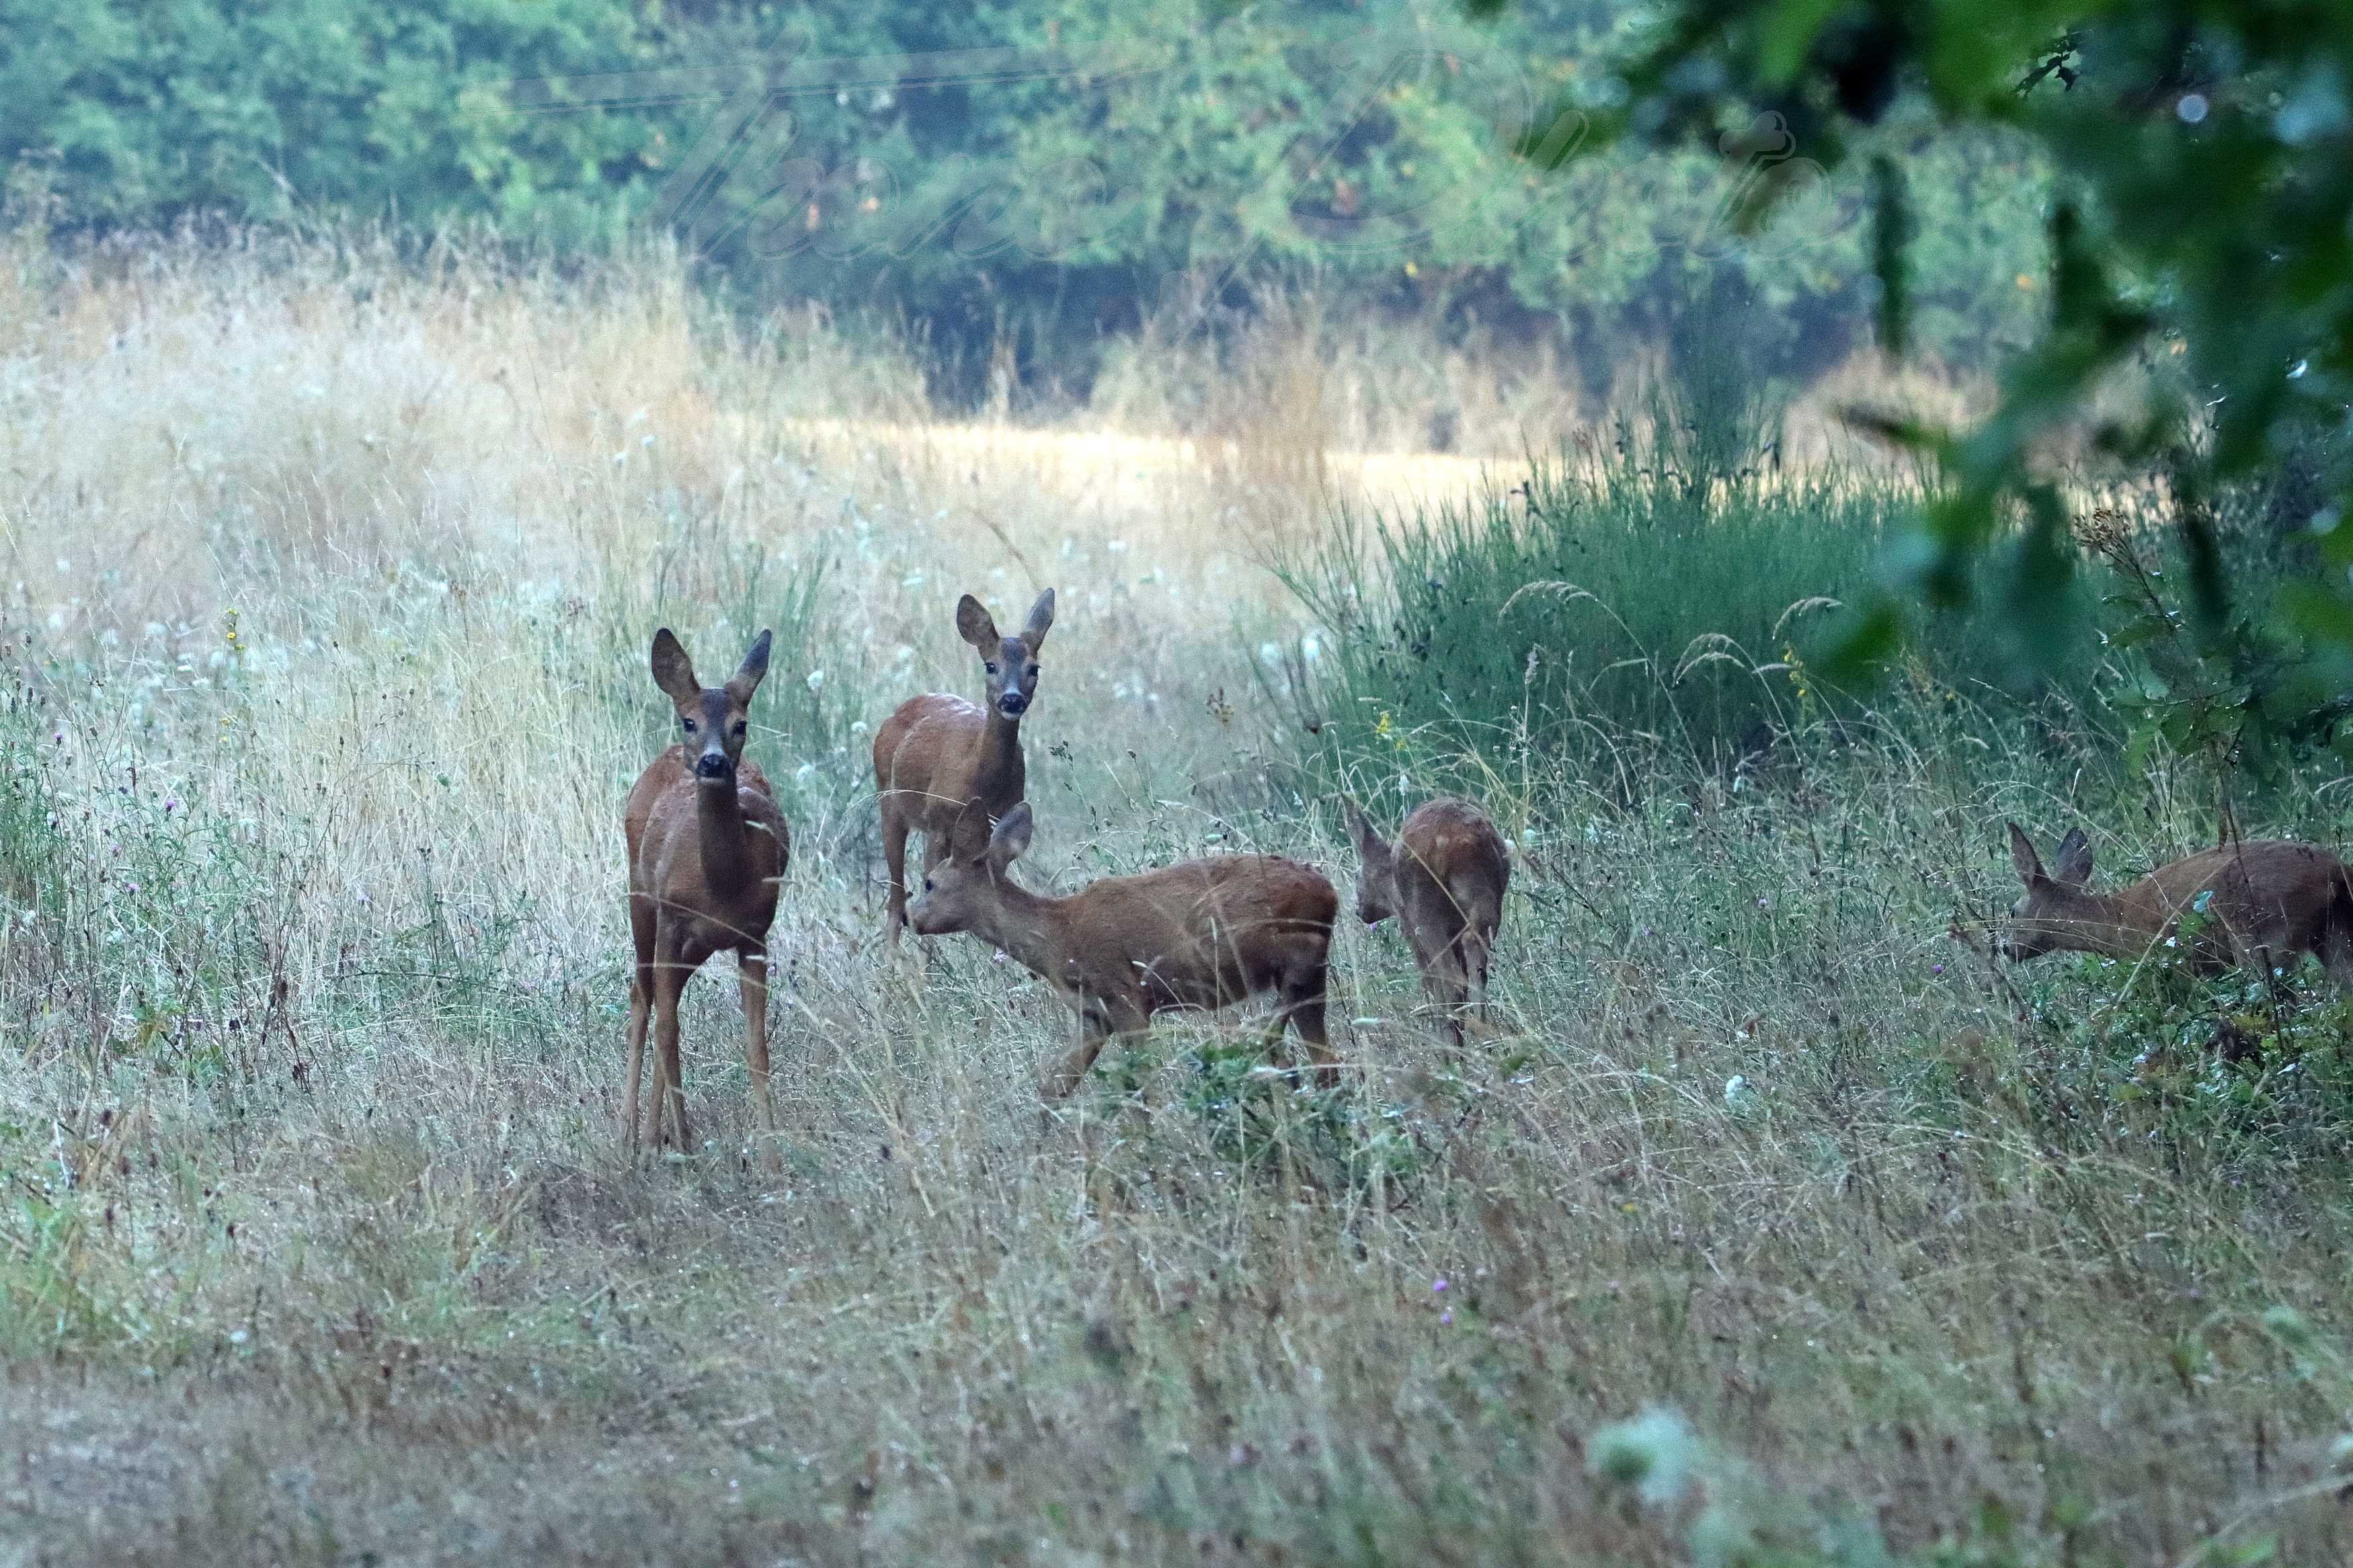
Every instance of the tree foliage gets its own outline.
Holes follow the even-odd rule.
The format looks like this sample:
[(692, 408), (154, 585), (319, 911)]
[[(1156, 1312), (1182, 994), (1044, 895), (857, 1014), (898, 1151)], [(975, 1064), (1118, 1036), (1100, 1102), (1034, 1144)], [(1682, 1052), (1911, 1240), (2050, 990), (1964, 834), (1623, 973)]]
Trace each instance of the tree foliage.
[[(1762, 110), (1778, 113), (1830, 163), (1873, 152), (1879, 333), (1893, 351), (1915, 346), (1924, 260), (1939, 242), (1913, 170), (1888, 147), (1890, 133), (1991, 126), (2032, 141), (2056, 174), (2045, 221), (2050, 254), (2049, 316), (2032, 348), (2005, 369), (2000, 407), (1972, 428), (1945, 432), (1892, 426), (1887, 433), (1935, 452), (1949, 482), (1910, 556), (1911, 578), (1932, 603), (1966, 600), (1974, 560), (1997, 548), (2009, 552), (2007, 599), (2019, 625), (2048, 633), (2075, 553), (2050, 452), (2053, 437), (2084, 424), (2105, 381), (2139, 355), (2179, 367), (2138, 409), (2089, 420), (2094, 448), (2110, 459), (2168, 468), (2175, 517), (2191, 567), (2187, 611), (2207, 662), (2225, 668), (2240, 694), (2228, 722), (2289, 723), (2339, 712), (2353, 647), (2353, 531), (2340, 527), (2348, 497), (2347, 410), (2353, 369), (2353, 38), (2339, 7), (2321, 3), (2243, 5), (2222, 0), (2010, 0), (1962, 7), (1825, 0), (1685, 0), (1668, 7), (1610, 84), (1614, 130), (1674, 138)], [(2308, 567), (2259, 620), (2236, 612), (2214, 531), (2218, 487), (2263, 485), (2309, 546)], [(1894, 632), (1890, 611), (1861, 652)]]
[(647, 43), (630, 7), (607, 0), (427, 0), (397, 6), (364, 6), (346, 0), (0, 0), (0, 153), (52, 158), (51, 178), (74, 219), (86, 223), (154, 222), (194, 211), (269, 220), (304, 205), (480, 214), (509, 221), (582, 220), (643, 180), (654, 147), (649, 123), (617, 114), (527, 115), (507, 103), (501, 84), (512, 79), (625, 68), (646, 58)]
[[(875, 308), (922, 323), (940, 344), (1015, 331), (1046, 375), (1158, 304), (1174, 279), (1237, 299), (1267, 277), (1312, 278), (1332, 305), (1482, 322), (1514, 336), (1556, 335), (1603, 386), (1700, 281), (1736, 284), (1767, 369), (1802, 377), (1862, 342), (1872, 270), (1865, 184), (1823, 170), (1814, 128), (1740, 121), (1723, 140), (1664, 152), (1604, 145), (1585, 114), (1552, 115), (1555, 94), (1607, 77), (1638, 9), (1593, 0), (1533, 0), (1487, 25), (1408, 0), (1326, 1), (1269, 11), (1092, 0), (959, 9), (891, 0), (862, 8), (617, 0), (435, 0), (389, 8), (344, 0), (0, 0), (0, 160), (35, 160), (74, 226), (157, 225), (200, 214), (268, 222), (307, 214), (490, 218), (513, 233), (586, 238), (646, 221), (674, 225), (698, 257), (756, 296)], [(1912, 259), (1915, 339), (1938, 362), (1978, 369), (2031, 339), (2040, 301), (2012, 280), (2039, 271), (2042, 158), (2022, 137), (1975, 132), (1903, 142), (1922, 240)], [(1779, 197), (1783, 222), (1742, 234), (1736, 215), (1765, 195)], [(970, 51), (1008, 54), (1036, 69), (979, 69)], [(1110, 47), (1121, 64), (1054, 69)]]

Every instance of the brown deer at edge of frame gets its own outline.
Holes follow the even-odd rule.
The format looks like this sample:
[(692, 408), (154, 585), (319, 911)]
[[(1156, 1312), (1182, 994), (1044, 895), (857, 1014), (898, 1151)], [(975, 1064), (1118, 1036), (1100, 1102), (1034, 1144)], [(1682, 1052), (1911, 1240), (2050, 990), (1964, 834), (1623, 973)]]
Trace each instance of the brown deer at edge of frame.
[(2353, 875), (2337, 856), (2315, 845), (2276, 840), (2240, 840), (2175, 860), (2111, 894), (2090, 891), (2093, 849), (2080, 827), (2070, 831), (2057, 847), (2054, 868), (2046, 870), (2024, 829), (2010, 822), (2009, 828), (2013, 864), (2025, 888), (1996, 944), (2001, 957), (2017, 962), (2063, 949), (2136, 960), (2178, 931), (2185, 915), (2202, 914), (2208, 922), (2187, 943), (2193, 964), (2208, 973), (2233, 964), (2267, 976), (2304, 952), (2316, 956), (2339, 992), (2353, 995)]
[(681, 1152), (692, 1152), (680, 1065), (678, 1005), (687, 980), (714, 953), (731, 950), (737, 955), (751, 1089), (758, 1117), (764, 1166), (779, 1170), (766, 1035), (766, 944), (790, 848), (788, 829), (761, 770), (742, 759), (750, 702), (766, 670), (772, 635), (762, 630), (735, 674), (721, 688), (702, 688), (682, 646), (667, 626), (654, 637), (649, 662), (655, 683), (674, 703), (683, 737), (648, 765), (628, 797), (624, 824), (629, 867), (629, 913), (636, 959), (631, 994), (625, 1111), (627, 1144), (638, 1147), (639, 1091), (649, 1020), (656, 1053), (654, 1091), (643, 1129), (658, 1148), (663, 1139), (665, 1111)]

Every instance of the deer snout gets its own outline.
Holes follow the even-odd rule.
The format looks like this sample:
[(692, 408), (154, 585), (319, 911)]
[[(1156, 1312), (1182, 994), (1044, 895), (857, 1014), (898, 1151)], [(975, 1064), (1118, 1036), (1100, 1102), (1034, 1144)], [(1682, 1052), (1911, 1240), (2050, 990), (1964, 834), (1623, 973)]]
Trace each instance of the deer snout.
[(723, 781), (732, 775), (733, 769), (724, 751), (716, 745), (706, 749), (698, 755), (694, 766), (694, 773), (700, 781)]
[(1000, 694), (997, 704), (1001, 711), (1008, 717), (1018, 717), (1025, 713), (1030, 699), (1018, 689), (1008, 689)]

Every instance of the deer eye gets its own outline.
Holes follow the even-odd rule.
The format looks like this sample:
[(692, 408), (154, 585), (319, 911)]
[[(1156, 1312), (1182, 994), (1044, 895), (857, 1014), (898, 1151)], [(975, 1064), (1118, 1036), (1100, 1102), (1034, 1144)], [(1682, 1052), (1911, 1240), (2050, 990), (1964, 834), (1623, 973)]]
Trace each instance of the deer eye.
[(748, 727), (745, 721), (736, 721), (733, 726), (733, 733), (739, 738), (745, 733)]
[(998, 667), (997, 663), (992, 661), (985, 661), (985, 672), (992, 675), (998, 673)]
[(681, 721), (685, 731), (691, 733), (696, 731), (697, 726), (695, 721), (684, 718)]
[(927, 876), (923, 881), (923, 892), (929, 893), (934, 891), (934, 885), (933, 879)]

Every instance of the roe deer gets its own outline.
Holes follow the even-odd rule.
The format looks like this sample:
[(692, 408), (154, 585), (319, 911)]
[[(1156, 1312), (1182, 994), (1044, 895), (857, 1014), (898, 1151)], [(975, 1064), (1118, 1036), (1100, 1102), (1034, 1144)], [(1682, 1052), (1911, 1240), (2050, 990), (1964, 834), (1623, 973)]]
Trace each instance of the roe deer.
[(2088, 889), (2094, 853), (2081, 828), (2071, 830), (2057, 848), (2055, 869), (2046, 872), (2029, 837), (2013, 822), (2009, 826), (2013, 863), (2026, 888), (1997, 947), (2004, 958), (2021, 961), (2060, 949), (2135, 959), (2175, 933), (2184, 916), (2197, 911), (2210, 921), (2187, 944), (2193, 964), (2208, 973), (2233, 964), (2267, 975), (2305, 952), (2317, 956), (2339, 990), (2353, 994), (2353, 881), (2339, 858), (2315, 845), (2281, 841), (2242, 841), (2203, 851), (2168, 864), (2114, 893), (2097, 894)]
[(1488, 969), (1509, 877), (1507, 847), (1489, 819), (1474, 806), (1457, 798), (1428, 801), (1408, 816), (1396, 846), (1384, 841), (1360, 811), (1352, 815), (1362, 867), (1358, 887), (1358, 914), (1368, 927), (1397, 915), (1413, 952), (1426, 988), (1446, 1013), (1449, 1037), (1457, 1047), (1462, 1044), (1461, 1020), (1466, 1003), (1474, 994), (1481, 1021), (1488, 1020)]
[(955, 612), (958, 632), (984, 660), (987, 708), (952, 695), (934, 693), (912, 698), (899, 707), (876, 733), (873, 754), (888, 888), (885, 931), (894, 947), (908, 919), (904, 847), (912, 830), (924, 833), (924, 871), (929, 872), (944, 857), (951, 832), (966, 800), (977, 797), (991, 819), (1000, 818), (1025, 797), (1026, 777), (1018, 726), (1035, 695), (1039, 670), (1037, 654), (1054, 619), (1055, 592), (1050, 587), (1039, 595), (1019, 636), (1002, 638), (988, 611), (969, 593), (961, 597)]
[(656, 684), (675, 703), (683, 738), (649, 765), (628, 796), (624, 818), (629, 866), (629, 911), (636, 957), (628, 1033), (626, 1142), (638, 1146), (639, 1087), (649, 1015), (657, 1053), (654, 1092), (644, 1128), (658, 1147), (662, 1140), (664, 1109), (670, 1110), (678, 1149), (692, 1150), (681, 1078), (678, 1005), (687, 981), (715, 952), (733, 951), (738, 958), (748, 1069), (768, 1170), (778, 1170), (766, 1037), (766, 943), (790, 847), (788, 831), (761, 770), (742, 760), (748, 706), (766, 670), (772, 636), (762, 630), (734, 676), (722, 689), (702, 689), (679, 640), (665, 627), (654, 638), (649, 663)]
[(1080, 1046), (1047, 1081), (1048, 1093), (1058, 1098), (1074, 1091), (1108, 1037), (1145, 1032), (1155, 1013), (1174, 1008), (1216, 1009), (1271, 989), (1282, 998), (1271, 1038), (1278, 1042), (1286, 1023), (1298, 1031), (1327, 1087), (1338, 1078), (1324, 1026), (1326, 970), (1337, 895), (1322, 874), (1285, 858), (1258, 855), (1220, 855), (1137, 875), (1105, 878), (1068, 897), (1039, 896), (1011, 881), (1008, 868), (1030, 845), (1033, 815), (1026, 803), (1015, 806), (991, 829), (987, 811), (976, 798), (966, 805), (948, 837), (949, 851), (928, 876), (908, 915), (920, 936), (967, 931), (1003, 950), (1051, 984), (1081, 1017)]

